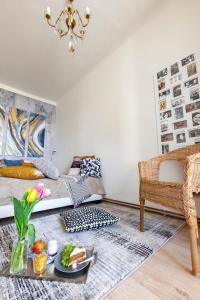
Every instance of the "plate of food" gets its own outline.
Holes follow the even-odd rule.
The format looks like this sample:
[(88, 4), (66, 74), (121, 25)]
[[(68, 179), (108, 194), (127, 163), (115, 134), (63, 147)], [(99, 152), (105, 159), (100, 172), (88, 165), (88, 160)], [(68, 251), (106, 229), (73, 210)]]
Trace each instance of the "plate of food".
[(69, 274), (75, 273), (83, 270), (88, 266), (93, 259), (93, 258), (83, 246), (75, 245), (71, 243), (67, 243), (60, 251), (55, 259), (54, 265), (57, 270), (64, 273)]

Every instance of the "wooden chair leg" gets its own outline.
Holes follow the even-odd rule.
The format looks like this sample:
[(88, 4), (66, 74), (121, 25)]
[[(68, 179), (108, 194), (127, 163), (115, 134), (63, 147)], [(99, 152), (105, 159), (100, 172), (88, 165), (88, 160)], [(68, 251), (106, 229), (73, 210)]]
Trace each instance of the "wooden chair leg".
[(190, 222), (189, 220), (188, 225), (189, 229), (190, 243), (191, 256), (192, 268), (192, 274), (195, 275), (198, 273), (199, 269), (199, 259), (198, 255), (197, 238), (197, 233), (196, 229), (197, 223), (195, 222)]
[(144, 232), (144, 211), (145, 199), (140, 198), (140, 231), (143, 232)]

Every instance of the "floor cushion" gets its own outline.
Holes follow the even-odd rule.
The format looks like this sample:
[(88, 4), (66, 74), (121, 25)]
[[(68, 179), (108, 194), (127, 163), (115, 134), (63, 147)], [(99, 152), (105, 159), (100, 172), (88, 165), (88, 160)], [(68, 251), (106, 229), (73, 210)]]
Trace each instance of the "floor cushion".
[(91, 230), (98, 229), (98, 228), (106, 226), (111, 225), (119, 221), (119, 218), (110, 213), (103, 209), (97, 207), (93, 207), (87, 206), (86, 207), (82, 207), (70, 210), (68, 210), (62, 213), (62, 218), (63, 216), (66, 231), (70, 233), (82, 231), (87, 230)]

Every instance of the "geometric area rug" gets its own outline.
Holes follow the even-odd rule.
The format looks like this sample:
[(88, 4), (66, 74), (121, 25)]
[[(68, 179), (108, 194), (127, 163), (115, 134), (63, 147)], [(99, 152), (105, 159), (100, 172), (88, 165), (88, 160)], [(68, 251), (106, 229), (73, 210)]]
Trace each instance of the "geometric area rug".
[[(64, 229), (63, 223), (59, 214), (51, 215), (31, 220), (36, 225), (37, 239), (42, 238), (43, 234), (49, 239), (57, 239), (59, 243), (66, 243), (70, 241), (86, 246), (93, 247), (98, 254), (96, 262), (90, 270), (88, 280), (86, 284), (77, 284), (57, 282), (37, 281), (29, 279), (5, 278), (0, 277), (0, 300), (74, 300), (95, 300), (104, 298), (112, 290), (123, 280), (129, 276), (151, 257), (172, 237), (177, 233), (185, 221), (148, 212), (145, 212), (145, 233), (139, 232), (139, 210), (121, 206), (104, 203), (95, 206), (101, 207), (120, 217), (120, 221), (116, 224), (93, 231), (74, 233), (67, 233)], [(0, 226), (0, 271), (10, 257), (10, 250), (9, 246), (16, 237), (15, 224)]]

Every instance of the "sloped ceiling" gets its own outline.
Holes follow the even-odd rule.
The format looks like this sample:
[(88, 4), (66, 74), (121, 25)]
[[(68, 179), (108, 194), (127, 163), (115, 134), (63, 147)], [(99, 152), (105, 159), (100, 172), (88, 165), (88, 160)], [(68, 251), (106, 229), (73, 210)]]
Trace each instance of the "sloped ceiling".
[(47, 25), (43, 17), (46, 7), (51, 6), (55, 18), (67, 2), (63, 0), (0, 0), (0, 83), (13, 87), (38, 96), (58, 102), (59, 100), (75, 82), (97, 63), (122, 43), (129, 35), (135, 31), (161, 6), (164, 1), (158, 0), (76, 0), (73, 5), (84, 10), (86, 6), (90, 7), (92, 14), (91, 22), (87, 29), (87, 35), (84, 41), (77, 44), (77, 52), (74, 57), (70, 56), (67, 49), (67, 41), (61, 40), (54, 34), (52, 29)]

